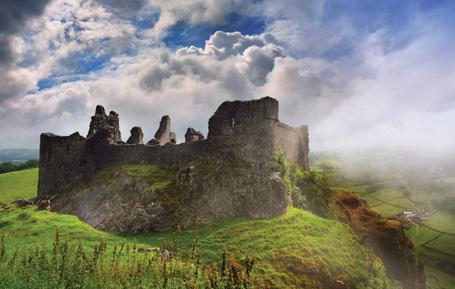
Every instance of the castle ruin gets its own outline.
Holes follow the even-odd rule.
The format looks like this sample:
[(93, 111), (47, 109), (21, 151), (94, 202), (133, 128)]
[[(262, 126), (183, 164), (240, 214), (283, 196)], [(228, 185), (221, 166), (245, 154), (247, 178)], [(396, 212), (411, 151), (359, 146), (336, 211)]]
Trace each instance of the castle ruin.
[[(86, 138), (77, 132), (69, 136), (59, 136), (49, 133), (41, 133), (38, 198), (51, 200), (52, 210), (74, 214), (97, 228), (123, 232), (138, 232), (169, 229), (178, 226), (184, 227), (207, 222), (220, 217), (238, 217), (261, 218), (274, 216), (285, 212), (289, 201), (289, 197), (273, 164), (276, 152), (281, 149), (289, 158), (308, 170), (308, 158), (309, 146), (307, 125), (295, 128), (280, 122), (278, 116), (278, 101), (268, 96), (257, 100), (245, 101), (227, 101), (220, 105), (209, 121), (207, 139), (201, 132), (191, 128), (186, 131), (184, 143), (176, 144), (176, 134), (171, 131), (171, 120), (169, 116), (163, 116), (154, 138), (144, 144), (142, 128), (134, 126), (127, 141), (123, 143), (119, 127), (119, 115), (111, 110), (108, 116), (102, 106), (97, 106)], [(147, 185), (151, 178), (145, 179), (120, 171), (101, 182), (98, 176), (109, 170), (137, 164), (155, 166), (169, 172), (169, 186), (163, 189)]]

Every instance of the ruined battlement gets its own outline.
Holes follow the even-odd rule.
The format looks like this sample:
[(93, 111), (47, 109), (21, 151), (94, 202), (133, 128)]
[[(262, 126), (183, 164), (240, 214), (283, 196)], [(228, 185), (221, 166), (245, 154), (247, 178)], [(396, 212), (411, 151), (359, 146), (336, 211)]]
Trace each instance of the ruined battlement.
[[(40, 141), (40, 161), (38, 197), (59, 201), (60, 195), (73, 190), (82, 184), (90, 182), (94, 175), (106, 169), (119, 165), (142, 164), (171, 168), (179, 172), (175, 179), (184, 180), (189, 176), (182, 176), (181, 168), (201, 163), (215, 164), (221, 168), (202, 178), (211, 185), (199, 184), (197, 190), (204, 200), (209, 199), (209, 203), (204, 205), (211, 216), (268, 217), (284, 212), (288, 201), (283, 186), (277, 183), (270, 162), (279, 149), (283, 150), (288, 157), (308, 169), (308, 127), (294, 128), (280, 122), (278, 116), (278, 101), (270, 97), (265, 97), (257, 100), (245, 101), (230, 101), (222, 103), (210, 119), (207, 139), (198, 131), (189, 127), (185, 135), (185, 143), (176, 144), (176, 134), (171, 131), (171, 117), (163, 116), (153, 139), (144, 144), (142, 128), (136, 127), (131, 128), (131, 135), (126, 142), (122, 141), (119, 126), (119, 115), (112, 110), (108, 116), (102, 106), (97, 106), (91, 121), (87, 138), (75, 133), (69, 136), (58, 136), (48, 133), (42, 133)], [(216, 204), (210, 204), (210, 196), (218, 194), (222, 196), (227, 193), (231, 195), (211, 209)], [(237, 175), (235, 181), (238, 185), (244, 183), (241, 187), (221, 181), (225, 178), (233, 177), (228, 175), (242, 170), (242, 175)], [(192, 208), (200, 206), (200, 201), (190, 200)], [(249, 199), (257, 201), (262, 205), (244, 203)], [(74, 212), (84, 220), (83, 214)]]

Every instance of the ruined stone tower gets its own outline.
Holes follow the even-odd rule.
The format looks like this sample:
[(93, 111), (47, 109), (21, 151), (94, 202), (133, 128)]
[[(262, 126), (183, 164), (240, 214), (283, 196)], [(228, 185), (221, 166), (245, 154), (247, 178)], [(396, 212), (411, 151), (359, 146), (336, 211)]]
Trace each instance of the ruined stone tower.
[[(106, 116), (103, 106), (98, 106), (91, 122), (87, 139), (76, 133), (69, 136), (58, 136), (48, 133), (41, 134), (40, 153), (39, 198), (51, 199), (53, 210), (76, 214), (82, 219), (98, 228), (126, 232), (132, 232), (168, 229), (177, 226), (188, 226), (199, 223), (204, 223), (218, 217), (242, 217), (261, 218), (274, 216), (285, 212), (288, 202), (288, 195), (272, 163), (278, 150), (284, 151), (287, 157), (308, 169), (308, 127), (294, 128), (280, 122), (278, 116), (278, 101), (268, 96), (257, 100), (223, 102), (210, 119), (207, 139), (199, 132), (189, 127), (185, 136), (185, 143), (177, 144), (175, 134), (171, 131), (169, 115), (163, 117), (154, 139), (144, 145), (141, 127), (134, 127), (127, 143), (121, 141), (118, 114), (113, 112)], [(126, 184), (131, 176), (119, 174), (115, 179), (109, 180), (102, 187), (92, 188), (100, 183), (92, 181), (100, 174), (114, 168), (135, 164), (156, 166), (170, 172), (170, 187), (165, 198), (179, 199), (178, 204), (164, 204), (163, 193), (137, 189), (141, 180), (135, 179), (135, 190), (129, 198), (127, 204), (118, 202), (117, 191), (128, 191)], [(125, 207), (131, 208), (126, 216)]]

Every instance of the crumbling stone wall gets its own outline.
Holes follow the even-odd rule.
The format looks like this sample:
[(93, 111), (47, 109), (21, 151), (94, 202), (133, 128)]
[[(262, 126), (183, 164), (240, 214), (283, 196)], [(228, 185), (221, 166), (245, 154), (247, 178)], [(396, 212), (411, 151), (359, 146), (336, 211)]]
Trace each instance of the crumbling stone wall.
[(204, 135), (199, 131), (197, 131), (193, 128), (189, 127), (186, 132), (185, 135), (185, 142), (187, 143), (192, 142), (199, 141), (204, 139)]
[[(40, 155), (39, 197), (54, 200), (54, 210), (75, 214), (89, 223), (104, 229), (115, 230), (120, 227), (113, 223), (119, 219), (126, 205), (116, 208), (113, 202), (111, 210), (120, 210), (118, 214), (91, 208), (91, 214), (83, 210), (91, 200), (78, 195), (80, 187), (90, 183), (96, 173), (115, 166), (131, 164), (150, 164), (173, 169), (176, 173), (175, 179), (185, 200), (182, 208), (174, 208), (170, 211), (190, 211), (199, 216), (194, 223), (219, 217), (244, 217), (261, 218), (274, 216), (284, 212), (288, 203), (288, 195), (275, 168), (271, 163), (277, 150), (282, 149), (289, 158), (308, 169), (308, 128), (304, 126), (296, 128), (281, 123), (278, 118), (278, 101), (268, 96), (257, 100), (224, 102), (209, 120), (208, 138), (204, 140), (202, 134), (194, 130), (189, 131), (185, 143), (175, 144), (175, 134), (171, 132), (170, 117), (166, 115), (162, 118), (154, 139), (146, 144), (142, 144), (142, 130), (138, 127), (133, 128), (127, 144), (121, 141), (118, 126), (118, 114), (112, 112), (107, 117), (102, 106), (98, 106), (91, 122), (88, 137), (84, 138), (77, 133), (67, 137), (45, 134), (41, 134)], [(170, 218), (169, 211), (161, 209), (152, 212), (146, 228), (163, 229), (164, 224), (171, 226), (187, 225), (188, 220), (184, 221), (180, 217)], [(135, 207), (140, 200), (132, 197), (130, 206)], [(68, 193), (73, 194), (70, 199), (73, 204), (68, 204)], [(120, 228), (129, 228), (126, 224)], [(206, 170), (207, 166), (214, 169)]]
[(76, 132), (69, 136), (59, 136), (49, 133), (45, 133), (41, 134), (40, 141), (39, 174), (38, 193), (38, 197), (44, 199), (51, 198), (72, 184), (83, 181), (85, 175), (89, 173), (88, 169), (89, 165), (87, 162), (87, 140)]
[(276, 121), (273, 126), (273, 143), (274, 151), (281, 149), (286, 155), (288, 159), (293, 160), (300, 165), (305, 169), (309, 169), (309, 162), (308, 158), (309, 152), (309, 139), (308, 128), (307, 126), (303, 126), (296, 128), (287, 125), (283, 123)]
[(113, 111), (110, 112), (108, 116), (107, 114), (106, 116), (104, 107), (100, 105), (97, 105), (94, 116), (92, 116), (90, 124), (89, 131), (87, 135), (87, 139), (95, 135), (98, 130), (103, 129), (109, 129), (110, 132), (109, 143), (116, 143), (121, 141), (121, 135), (119, 127), (119, 117), (117, 113)]
[(141, 128), (139, 127), (133, 127), (130, 132), (131, 134), (131, 135), (127, 141), (127, 144), (143, 144), (143, 133)]

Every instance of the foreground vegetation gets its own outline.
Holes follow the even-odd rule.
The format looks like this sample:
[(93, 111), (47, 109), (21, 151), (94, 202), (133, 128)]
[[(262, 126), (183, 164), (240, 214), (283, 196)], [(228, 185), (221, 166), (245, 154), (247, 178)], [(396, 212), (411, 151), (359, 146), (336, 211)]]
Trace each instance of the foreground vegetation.
[[(291, 208), (282, 216), (261, 220), (236, 219), (220, 220), (211, 225), (180, 232), (154, 233), (133, 236), (113, 234), (96, 230), (72, 216), (37, 210), (33, 207), (18, 208), (10, 203), (0, 207), (0, 235), (4, 239), (1, 246), (3, 254), (0, 267), (0, 288), (60, 288), (183, 288), (293, 288), (330, 288), (343, 283), (355, 288), (400, 288), (397, 284), (386, 277), (384, 266), (346, 226), (333, 219), (323, 218), (307, 211)], [(13, 199), (21, 189), (10, 185), (8, 190), (0, 183), (0, 202), (7, 203)], [(37, 177), (22, 170), (24, 179)], [(150, 253), (139, 253), (138, 251), (154, 251)], [(23, 186), (19, 180), (16, 186)]]
[[(163, 261), (159, 255), (141, 255), (132, 250), (142, 248), (158, 248), (165, 249), (175, 255), (174, 262), (166, 265), (175, 278), (174, 283), (182, 285), (183, 280), (191, 280), (202, 286), (208, 280), (198, 279), (210, 272), (220, 285), (222, 256), (225, 249), (236, 254), (226, 254), (229, 262), (241, 264), (239, 269), (245, 277), (248, 260), (256, 260), (248, 283), (257, 286), (264, 284), (276, 288), (317, 288), (340, 280), (349, 284), (364, 284), (362, 288), (385, 288), (390, 282), (385, 275), (384, 268), (381, 261), (374, 257), (369, 250), (361, 246), (355, 236), (343, 225), (333, 220), (328, 220), (298, 209), (290, 208), (288, 213), (282, 216), (265, 220), (221, 220), (212, 225), (178, 233), (159, 233), (131, 236), (121, 236), (95, 230), (72, 216), (64, 215), (43, 211), (37, 211), (33, 208), (17, 208), (13, 204), (3, 208), (0, 214), (0, 234), (4, 239), (4, 247), (7, 252), (0, 275), (11, 284), (19, 284), (17, 288), (28, 288), (28, 280), (48, 286), (35, 288), (62, 288), (53, 283), (44, 283), (56, 277), (52, 273), (42, 280), (33, 272), (41, 272), (41, 267), (50, 272), (58, 269), (52, 259), (55, 252), (55, 232), (58, 227), (61, 243), (59, 256), (68, 260), (67, 275), (57, 278), (63, 278), (62, 282), (70, 282), (74, 277), (69, 273), (83, 265), (88, 276), (82, 277), (80, 285), (94, 278), (100, 278), (100, 289), (114, 272), (114, 266), (122, 266), (122, 274), (132, 271), (132, 266), (139, 266), (145, 275), (140, 277), (154, 284), (162, 284), (162, 279), (155, 279), (163, 269)], [(103, 258), (94, 272), (93, 264), (85, 264), (84, 258), (93, 260), (96, 249), (100, 247), (99, 240), (104, 240)], [(132, 254), (120, 254), (118, 260), (112, 257), (122, 246), (124, 251)], [(126, 276), (119, 276), (134, 288), (132, 284), (137, 281)], [(198, 272), (193, 279), (187, 277), (196, 270)], [(118, 264), (114, 264), (111, 260), (117, 260)], [(197, 259), (190, 255), (196, 253)], [(132, 265), (138, 261), (141, 265)], [(217, 276), (212, 270), (218, 270)]]
[(90, 250), (85, 249), (82, 242), (76, 243), (61, 239), (57, 229), (51, 251), (41, 246), (30, 250), (17, 247), (11, 251), (6, 248), (4, 236), (0, 240), (0, 288), (10, 289), (15, 288), (39, 289), (44, 288), (186, 288), (247, 288), (255, 286), (257, 281), (250, 275), (254, 264), (254, 259), (246, 257), (241, 264), (233, 255), (229, 256), (226, 250), (222, 255), (219, 270), (201, 264), (198, 248), (194, 245), (190, 255), (182, 262), (176, 251), (171, 253), (165, 249), (152, 252), (145, 254), (138, 250), (135, 243), (131, 244), (122, 241), (121, 246), (108, 247), (107, 241), (102, 240)]

